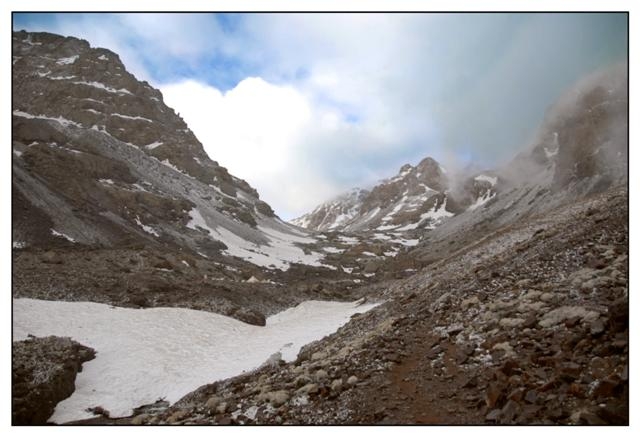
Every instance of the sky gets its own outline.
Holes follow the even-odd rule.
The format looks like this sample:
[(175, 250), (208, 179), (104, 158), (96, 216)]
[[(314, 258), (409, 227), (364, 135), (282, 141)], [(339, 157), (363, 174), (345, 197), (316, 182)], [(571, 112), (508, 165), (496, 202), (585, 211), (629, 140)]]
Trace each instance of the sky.
[(33, 13), (13, 15), (13, 30), (46, 31), (86, 39), (94, 46), (114, 50), (131, 73), (162, 91), (166, 103), (183, 117), (213, 159), (253, 185), (283, 220), (294, 218), (350, 188), (370, 186), (380, 179), (393, 176), (405, 162), (414, 165), (429, 155), (449, 168), (469, 165), (492, 167), (511, 158), (530, 141), (550, 105), (574, 82), (596, 70), (627, 59), (627, 16), (623, 14), (582, 13), (480, 14), (379, 13), (365, 14), (147, 14)]

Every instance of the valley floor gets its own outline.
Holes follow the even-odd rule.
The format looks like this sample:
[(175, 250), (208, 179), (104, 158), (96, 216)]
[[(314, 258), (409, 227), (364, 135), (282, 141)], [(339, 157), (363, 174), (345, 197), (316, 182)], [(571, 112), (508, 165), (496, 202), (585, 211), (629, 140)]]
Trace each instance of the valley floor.
[(274, 360), (266, 367), (222, 381), (202, 369), (200, 383), (209, 382), (171, 405), (158, 404), (136, 407), (131, 417), (119, 419), (109, 418), (107, 414), (81, 423), (186, 424), (539, 424), (628, 424), (628, 196), (626, 187), (619, 187), (540, 215), (524, 218), (512, 225), (482, 236), (457, 251), (440, 255), (439, 259), (408, 278), (375, 283), (356, 290), (384, 302), (366, 313), (356, 314), (335, 333), (302, 348), (294, 363)]
[(303, 349), (296, 362), (206, 386), (189, 395), (163, 413), (136, 417), (137, 423), (416, 423), (449, 424), (513, 423), (528, 424), (562, 423), (593, 424), (628, 424), (628, 200), (625, 188), (615, 189), (506, 228), (440, 260), (409, 279), (386, 283), (386, 303), (366, 314), (356, 317), (332, 336)]

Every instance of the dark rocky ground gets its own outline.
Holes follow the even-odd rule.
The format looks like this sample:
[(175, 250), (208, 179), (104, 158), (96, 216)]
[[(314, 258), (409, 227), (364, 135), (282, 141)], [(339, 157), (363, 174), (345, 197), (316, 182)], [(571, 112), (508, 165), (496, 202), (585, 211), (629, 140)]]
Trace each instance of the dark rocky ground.
[(82, 370), (82, 363), (95, 358), (95, 351), (68, 338), (51, 336), (42, 338), (31, 338), (13, 343), (12, 358), (12, 425), (44, 425), (52, 414), (57, 403), (71, 395), (75, 389), (75, 380), (77, 373)]
[(141, 409), (135, 417), (115, 420), (97, 419), (102, 423), (166, 424), (408, 424), (628, 424), (628, 198), (626, 188), (620, 187), (539, 216), (520, 221), (434, 263), (410, 278), (376, 284), (374, 293), (386, 302), (366, 314), (357, 315), (336, 333), (304, 348), (296, 362), (264, 367), (248, 374), (202, 387), (169, 408)]

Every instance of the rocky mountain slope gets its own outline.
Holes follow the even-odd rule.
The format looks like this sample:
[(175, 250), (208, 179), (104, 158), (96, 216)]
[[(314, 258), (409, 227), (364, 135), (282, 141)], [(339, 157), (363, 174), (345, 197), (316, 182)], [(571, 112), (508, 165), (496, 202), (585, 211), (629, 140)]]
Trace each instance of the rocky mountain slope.
[[(331, 277), (335, 283), (349, 275), (332, 275), (338, 267), (324, 263), (323, 241), (280, 220), (251, 186), (208, 157), (199, 141), (180, 117), (162, 102), (162, 94), (126, 71), (117, 54), (105, 49), (91, 48), (86, 41), (44, 33), (13, 32), (12, 176), (13, 295), (54, 299), (87, 300), (137, 306), (179, 305), (221, 312), (253, 323), (265, 320), (255, 313), (270, 313), (317, 295), (322, 288), (321, 284), (312, 292), (309, 282)], [(277, 290), (284, 280), (295, 285), (285, 293)], [(350, 285), (337, 284), (336, 298)]]
[(489, 234), (458, 251), (449, 253), (408, 279), (386, 282), (370, 290), (371, 299), (384, 299), (383, 305), (356, 317), (336, 333), (303, 349), (295, 362), (276, 365), (202, 387), (163, 412), (122, 419), (116, 423), (256, 424), (625, 424), (629, 421), (628, 398), (628, 198), (624, 185), (519, 222)]
[[(498, 173), (506, 185), (496, 198), (475, 210), (465, 210), (425, 233), (415, 246), (382, 264), (377, 283), (366, 286), (368, 299), (383, 300), (383, 305), (357, 317), (334, 334), (305, 348), (294, 363), (282, 363), (200, 388), (162, 413), (143, 414), (121, 422), (152, 423), (278, 423), (496, 424), (626, 424), (629, 420), (628, 272), (627, 107), (626, 70), (623, 66), (595, 74), (573, 88), (551, 109), (534, 143)], [(417, 263), (418, 271), (405, 279), (397, 280), (388, 274), (399, 268), (404, 259)]]
[[(13, 134), (12, 139), (13, 297), (89, 301), (136, 307), (178, 306), (221, 313), (255, 325), (264, 325), (266, 316), (309, 299), (356, 300), (381, 304), (363, 314), (356, 314), (335, 333), (303, 348), (294, 363), (275, 359), (256, 370), (199, 388), (170, 407), (166, 401), (140, 406), (130, 418), (112, 418), (102, 409), (90, 423), (267, 423), (506, 423), (628, 424), (628, 82), (626, 65), (595, 73), (568, 91), (549, 111), (533, 142), (506, 165), (486, 172), (454, 176), (429, 157), (369, 190), (355, 190), (294, 221), (308, 231), (280, 221), (247, 183), (231, 175), (208, 156), (180, 117), (163, 104), (161, 93), (127, 73), (114, 52), (91, 48), (85, 41), (41, 33), (13, 33)], [(25, 361), (39, 353), (24, 349)]]

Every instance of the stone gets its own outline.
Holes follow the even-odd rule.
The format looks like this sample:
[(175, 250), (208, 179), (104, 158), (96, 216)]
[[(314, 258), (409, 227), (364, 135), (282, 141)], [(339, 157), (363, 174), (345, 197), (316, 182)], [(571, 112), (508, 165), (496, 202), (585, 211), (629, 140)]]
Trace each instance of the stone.
[(315, 380), (319, 382), (322, 381), (323, 381), (328, 378), (328, 373), (323, 369), (319, 369), (321, 370), (316, 371), (315, 376)]
[(296, 391), (297, 394), (314, 394), (318, 392), (320, 387), (316, 384), (314, 383), (310, 383), (302, 387), (297, 390)]
[(537, 300), (543, 294), (541, 291), (535, 290), (529, 290), (523, 297), (523, 299), (528, 300)]
[(478, 378), (477, 376), (473, 376), (469, 378), (462, 384), (462, 388), (468, 388), (477, 387), (478, 383)]
[(617, 300), (612, 304), (608, 307), (608, 311), (609, 321), (608, 320), (609, 329), (614, 333), (623, 331), (628, 328), (628, 302), (626, 299), (622, 298)]
[(529, 315), (524, 321), (521, 326), (521, 328), (525, 329), (529, 329), (534, 328), (537, 324), (538, 320), (536, 316), (534, 315)]
[(501, 415), (501, 410), (499, 409), (494, 409), (487, 414), (485, 418), (488, 421), (497, 422)]
[(305, 373), (305, 368), (302, 366), (295, 366), (294, 368), (293, 366), (292, 373), (295, 374), (300, 374)]
[(281, 406), (289, 400), (290, 396), (288, 391), (284, 390), (277, 390), (279, 391), (274, 391), (262, 393), (256, 397), (260, 401), (269, 401), (273, 407), (277, 407)]
[(546, 328), (559, 324), (573, 318), (578, 318), (588, 322), (594, 321), (599, 317), (599, 313), (595, 311), (591, 311), (579, 306), (562, 306), (547, 313), (539, 323), (539, 326)]
[(520, 407), (518, 403), (513, 400), (508, 400), (504, 406), (501, 411), (501, 417), (504, 422), (512, 422), (519, 411)]
[(608, 402), (603, 405), (601, 404), (596, 412), (596, 414), (608, 424), (613, 425), (629, 425), (628, 412), (628, 405), (626, 402), (622, 403), (618, 402), (614, 403)]
[(520, 387), (515, 389), (506, 397), (510, 400), (512, 400), (516, 402), (520, 402), (524, 397), (526, 390), (524, 387)]
[(442, 351), (443, 353), (443, 349), (440, 345), (436, 345), (429, 350), (426, 355), (426, 358), (431, 359), (435, 359)]
[(559, 374), (560, 378), (566, 381), (570, 382), (575, 380), (579, 378), (582, 371), (582, 367), (576, 363), (572, 362), (565, 362), (560, 365), (558, 371), (559, 369)]
[(347, 384), (351, 386), (354, 386), (358, 381), (358, 379), (354, 374), (347, 379)]
[(505, 374), (503, 375), (509, 376), (515, 375), (520, 367), (519, 362), (513, 359), (509, 359), (504, 362), (500, 368), (501, 372)]
[(465, 310), (472, 306), (477, 306), (481, 303), (478, 297), (474, 296), (467, 299), (462, 300), (461, 304), (460, 305), (463, 310)]
[(212, 412), (215, 411), (218, 406), (222, 401), (222, 398), (221, 398), (217, 396), (212, 396), (207, 400), (205, 405), (208, 410)]
[(343, 384), (342, 379), (335, 379), (331, 384), (331, 390), (336, 392), (340, 392), (342, 390)]
[(178, 422), (182, 420), (187, 417), (188, 413), (186, 410), (177, 410), (174, 412), (166, 419), (167, 423), (171, 423), (170, 424)]
[(223, 414), (227, 412), (228, 408), (228, 404), (225, 402), (221, 402), (216, 408), (216, 412), (220, 414)]
[(546, 292), (541, 295), (540, 295), (539, 299), (544, 302), (549, 303), (553, 301), (555, 296), (554, 294), (549, 292)]
[(150, 415), (148, 414), (141, 414), (136, 416), (131, 419), (131, 424), (134, 425), (141, 425), (143, 424), (149, 419)]
[(535, 404), (538, 399), (538, 395), (536, 391), (534, 390), (528, 390), (524, 398), (525, 401), (532, 404)]
[(503, 395), (503, 387), (495, 382), (491, 382), (488, 386), (485, 395), (485, 402), (488, 408), (492, 408), (498, 404), (501, 399)]
[(461, 324), (453, 324), (446, 329), (446, 334), (450, 336), (455, 336), (464, 330), (464, 326)]
[(603, 321), (601, 319), (597, 319), (590, 324), (590, 332), (592, 336), (598, 336), (600, 335), (604, 332), (605, 328)]
[(324, 352), (316, 352), (311, 355), (311, 360), (313, 361), (317, 361), (324, 360), (326, 357), (327, 359), (327, 354)]
[(278, 407), (282, 405), (288, 401), (290, 396), (289, 393), (285, 390), (279, 390), (275, 392), (271, 392), (270, 400), (271, 404), (275, 407)]
[(515, 357), (516, 355), (512, 347), (509, 343), (510, 342), (504, 342), (496, 344), (492, 347), (492, 350), (501, 351), (503, 351), (505, 357)]
[(590, 395), (596, 398), (603, 398), (612, 397), (618, 393), (618, 388), (621, 384), (617, 381), (611, 378), (607, 378), (597, 381), (590, 393)]
[(517, 327), (521, 325), (525, 322), (525, 319), (519, 318), (504, 318), (499, 321), (499, 325), (502, 327), (507, 328), (513, 328)]

